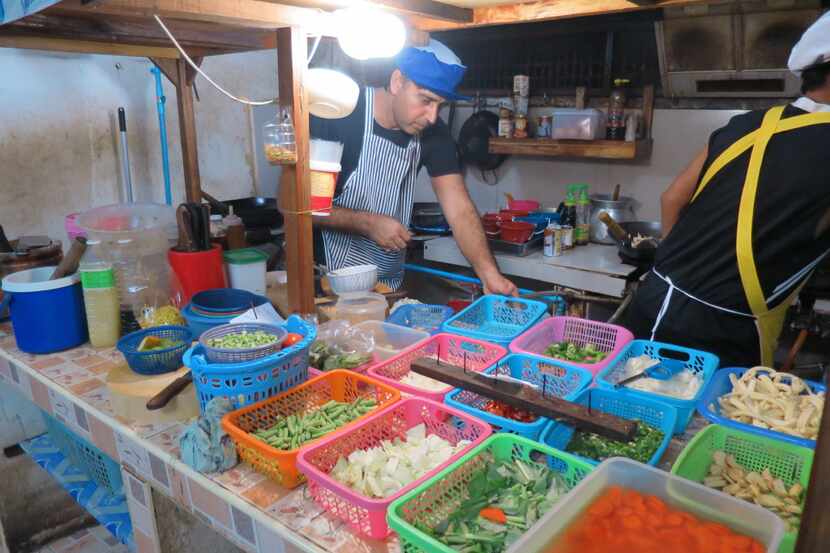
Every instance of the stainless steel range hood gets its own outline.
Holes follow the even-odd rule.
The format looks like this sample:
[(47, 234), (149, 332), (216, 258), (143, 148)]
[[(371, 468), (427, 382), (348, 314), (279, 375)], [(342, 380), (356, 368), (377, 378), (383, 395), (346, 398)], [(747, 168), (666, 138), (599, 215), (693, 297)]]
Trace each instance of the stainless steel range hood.
[(664, 96), (669, 97), (728, 97), (751, 98), (794, 97), (799, 95), (800, 81), (786, 69), (789, 52), (803, 32), (821, 13), (820, 0), (755, 0), (722, 2), (664, 9), (664, 19), (656, 24), (658, 51)]

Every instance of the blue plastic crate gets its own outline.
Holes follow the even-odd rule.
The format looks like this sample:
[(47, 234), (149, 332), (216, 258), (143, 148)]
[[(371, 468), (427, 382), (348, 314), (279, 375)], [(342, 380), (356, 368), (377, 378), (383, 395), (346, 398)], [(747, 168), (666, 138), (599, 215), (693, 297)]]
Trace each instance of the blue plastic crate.
[[(661, 430), (664, 434), (663, 441), (647, 464), (656, 465), (662, 457), (672, 439), (672, 430), (675, 425), (677, 417), (677, 409), (671, 405), (651, 398), (637, 397), (612, 390), (593, 388), (583, 391), (573, 402), (579, 404), (588, 406), (590, 401), (591, 408), (630, 420), (642, 421)], [(561, 422), (552, 421), (544, 430), (539, 440), (543, 444), (565, 451), (575, 432), (574, 426)], [(600, 460), (586, 458), (576, 455), (595, 465), (599, 464)]]
[(270, 397), (293, 387), (306, 381), (308, 376), (308, 355), (310, 346), (316, 338), (316, 326), (306, 323), (300, 316), (293, 315), (286, 321), (284, 328), (290, 333), (296, 333), (304, 336), (303, 340), (274, 354), (251, 361), (232, 363), (215, 363), (208, 361), (203, 345), (197, 344), (184, 354), (184, 364), (191, 369), (194, 383), (202, 412), (209, 401), (216, 397), (225, 397), (231, 400), (235, 409)]
[(442, 324), (454, 313), (453, 309), (444, 305), (422, 304), (411, 304), (402, 306), (397, 309), (388, 317), (386, 322), (428, 332), (432, 334), (438, 333)]
[(660, 360), (664, 367), (673, 371), (688, 370), (702, 376), (702, 385), (693, 399), (679, 399), (620, 386), (617, 391), (638, 397), (655, 399), (671, 405), (678, 411), (673, 434), (680, 434), (685, 430), (691, 419), (696, 405), (719, 366), (719, 358), (714, 354), (674, 345), (646, 340), (634, 340), (601, 372), (596, 376), (596, 383), (601, 388), (614, 390), (614, 384), (620, 380), (626, 363), (630, 358), (645, 355)]
[(511, 341), (531, 327), (544, 316), (547, 310), (547, 304), (538, 301), (494, 295), (485, 295), (468, 307), (446, 321), (442, 326), (442, 331), (492, 342), (507, 347)]
[(81, 470), (95, 482), (113, 494), (119, 494), (123, 489), (123, 484), (120, 464), (94, 445), (68, 428), (61, 422), (44, 412), (43, 417), (49, 436), (52, 442), (77, 468)]
[[(592, 377), (589, 371), (557, 362), (548, 358), (523, 354), (512, 354), (505, 357), (495, 365), (482, 372), (486, 374), (504, 374), (537, 385), (546, 396), (554, 396), (568, 400), (572, 400), (591, 384)], [(513, 433), (534, 440), (538, 439), (550, 420), (542, 417), (531, 423), (524, 423), (486, 412), (483, 407), (490, 399), (462, 389), (456, 389), (445, 396), (445, 403), (475, 416), (491, 424), (496, 431)]]
[[(739, 379), (748, 368), (723, 368), (716, 373), (697, 403), (697, 409), (704, 417), (713, 422), (721, 425), (757, 435), (786, 442), (808, 448), (815, 449), (816, 441), (758, 427), (729, 419), (721, 414), (718, 398), (731, 392), (733, 387), (729, 375), (734, 375)], [(819, 383), (811, 381), (805, 381), (812, 391), (819, 393), (826, 392), (826, 387)]]

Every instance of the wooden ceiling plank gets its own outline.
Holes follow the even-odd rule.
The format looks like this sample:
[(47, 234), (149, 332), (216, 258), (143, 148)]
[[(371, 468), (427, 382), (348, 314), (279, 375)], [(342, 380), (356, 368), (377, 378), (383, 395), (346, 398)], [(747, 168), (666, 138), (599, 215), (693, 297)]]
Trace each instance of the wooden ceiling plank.
[[(367, 0), (365, 4), (372, 4), (389, 10), (406, 14), (420, 16), (432, 19), (454, 22), (471, 22), (473, 18), (473, 10), (434, 0)], [(286, 4), (311, 8), (332, 10), (354, 6), (355, 2), (351, 0), (266, 0), (276, 4)]]
[(0, 47), (16, 48), (74, 53), (97, 54), (142, 57), (151, 57), (163, 59), (175, 59), (179, 57), (179, 53), (174, 47), (168, 48), (164, 47), (106, 42), (89, 41), (47, 37), (7, 35), (9, 36), (0, 36)]
[(560, 19), (661, 8), (712, 2), (714, 0), (537, 0), (531, 2), (478, 7), (473, 9), (473, 20), (468, 23), (449, 22), (417, 16), (412, 16), (409, 21), (417, 28), (429, 32), (475, 27), (547, 21)]

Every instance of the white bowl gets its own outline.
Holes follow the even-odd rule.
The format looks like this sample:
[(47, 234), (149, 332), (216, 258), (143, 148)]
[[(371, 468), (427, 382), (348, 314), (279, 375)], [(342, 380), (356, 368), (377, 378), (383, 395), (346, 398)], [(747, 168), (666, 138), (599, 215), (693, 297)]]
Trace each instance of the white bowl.
[(306, 71), (305, 85), (308, 92), (309, 110), (315, 116), (328, 119), (336, 119), (348, 116), (355, 109), (359, 94), (359, 87), (355, 81), (343, 73), (338, 71), (322, 68), (313, 68)]
[(359, 265), (357, 266), (346, 267), (332, 271), (327, 274), (330, 286), (333, 292), (338, 295), (355, 292), (365, 292), (373, 290), (377, 282), (378, 278), (377, 274), (378, 270), (377, 265)]

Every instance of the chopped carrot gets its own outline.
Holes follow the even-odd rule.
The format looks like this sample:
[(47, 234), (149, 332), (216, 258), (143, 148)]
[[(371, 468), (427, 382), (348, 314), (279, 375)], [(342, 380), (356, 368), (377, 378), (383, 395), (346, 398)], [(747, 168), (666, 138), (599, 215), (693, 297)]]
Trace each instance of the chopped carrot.
[(505, 513), (500, 509), (496, 507), (485, 507), (479, 512), (479, 516), (485, 519), (495, 523), (501, 524), (505, 524), (507, 520)]
[(623, 527), (630, 530), (638, 530), (642, 528), (643, 524), (642, 519), (636, 516), (628, 515), (630, 516), (624, 516), (621, 521)]

